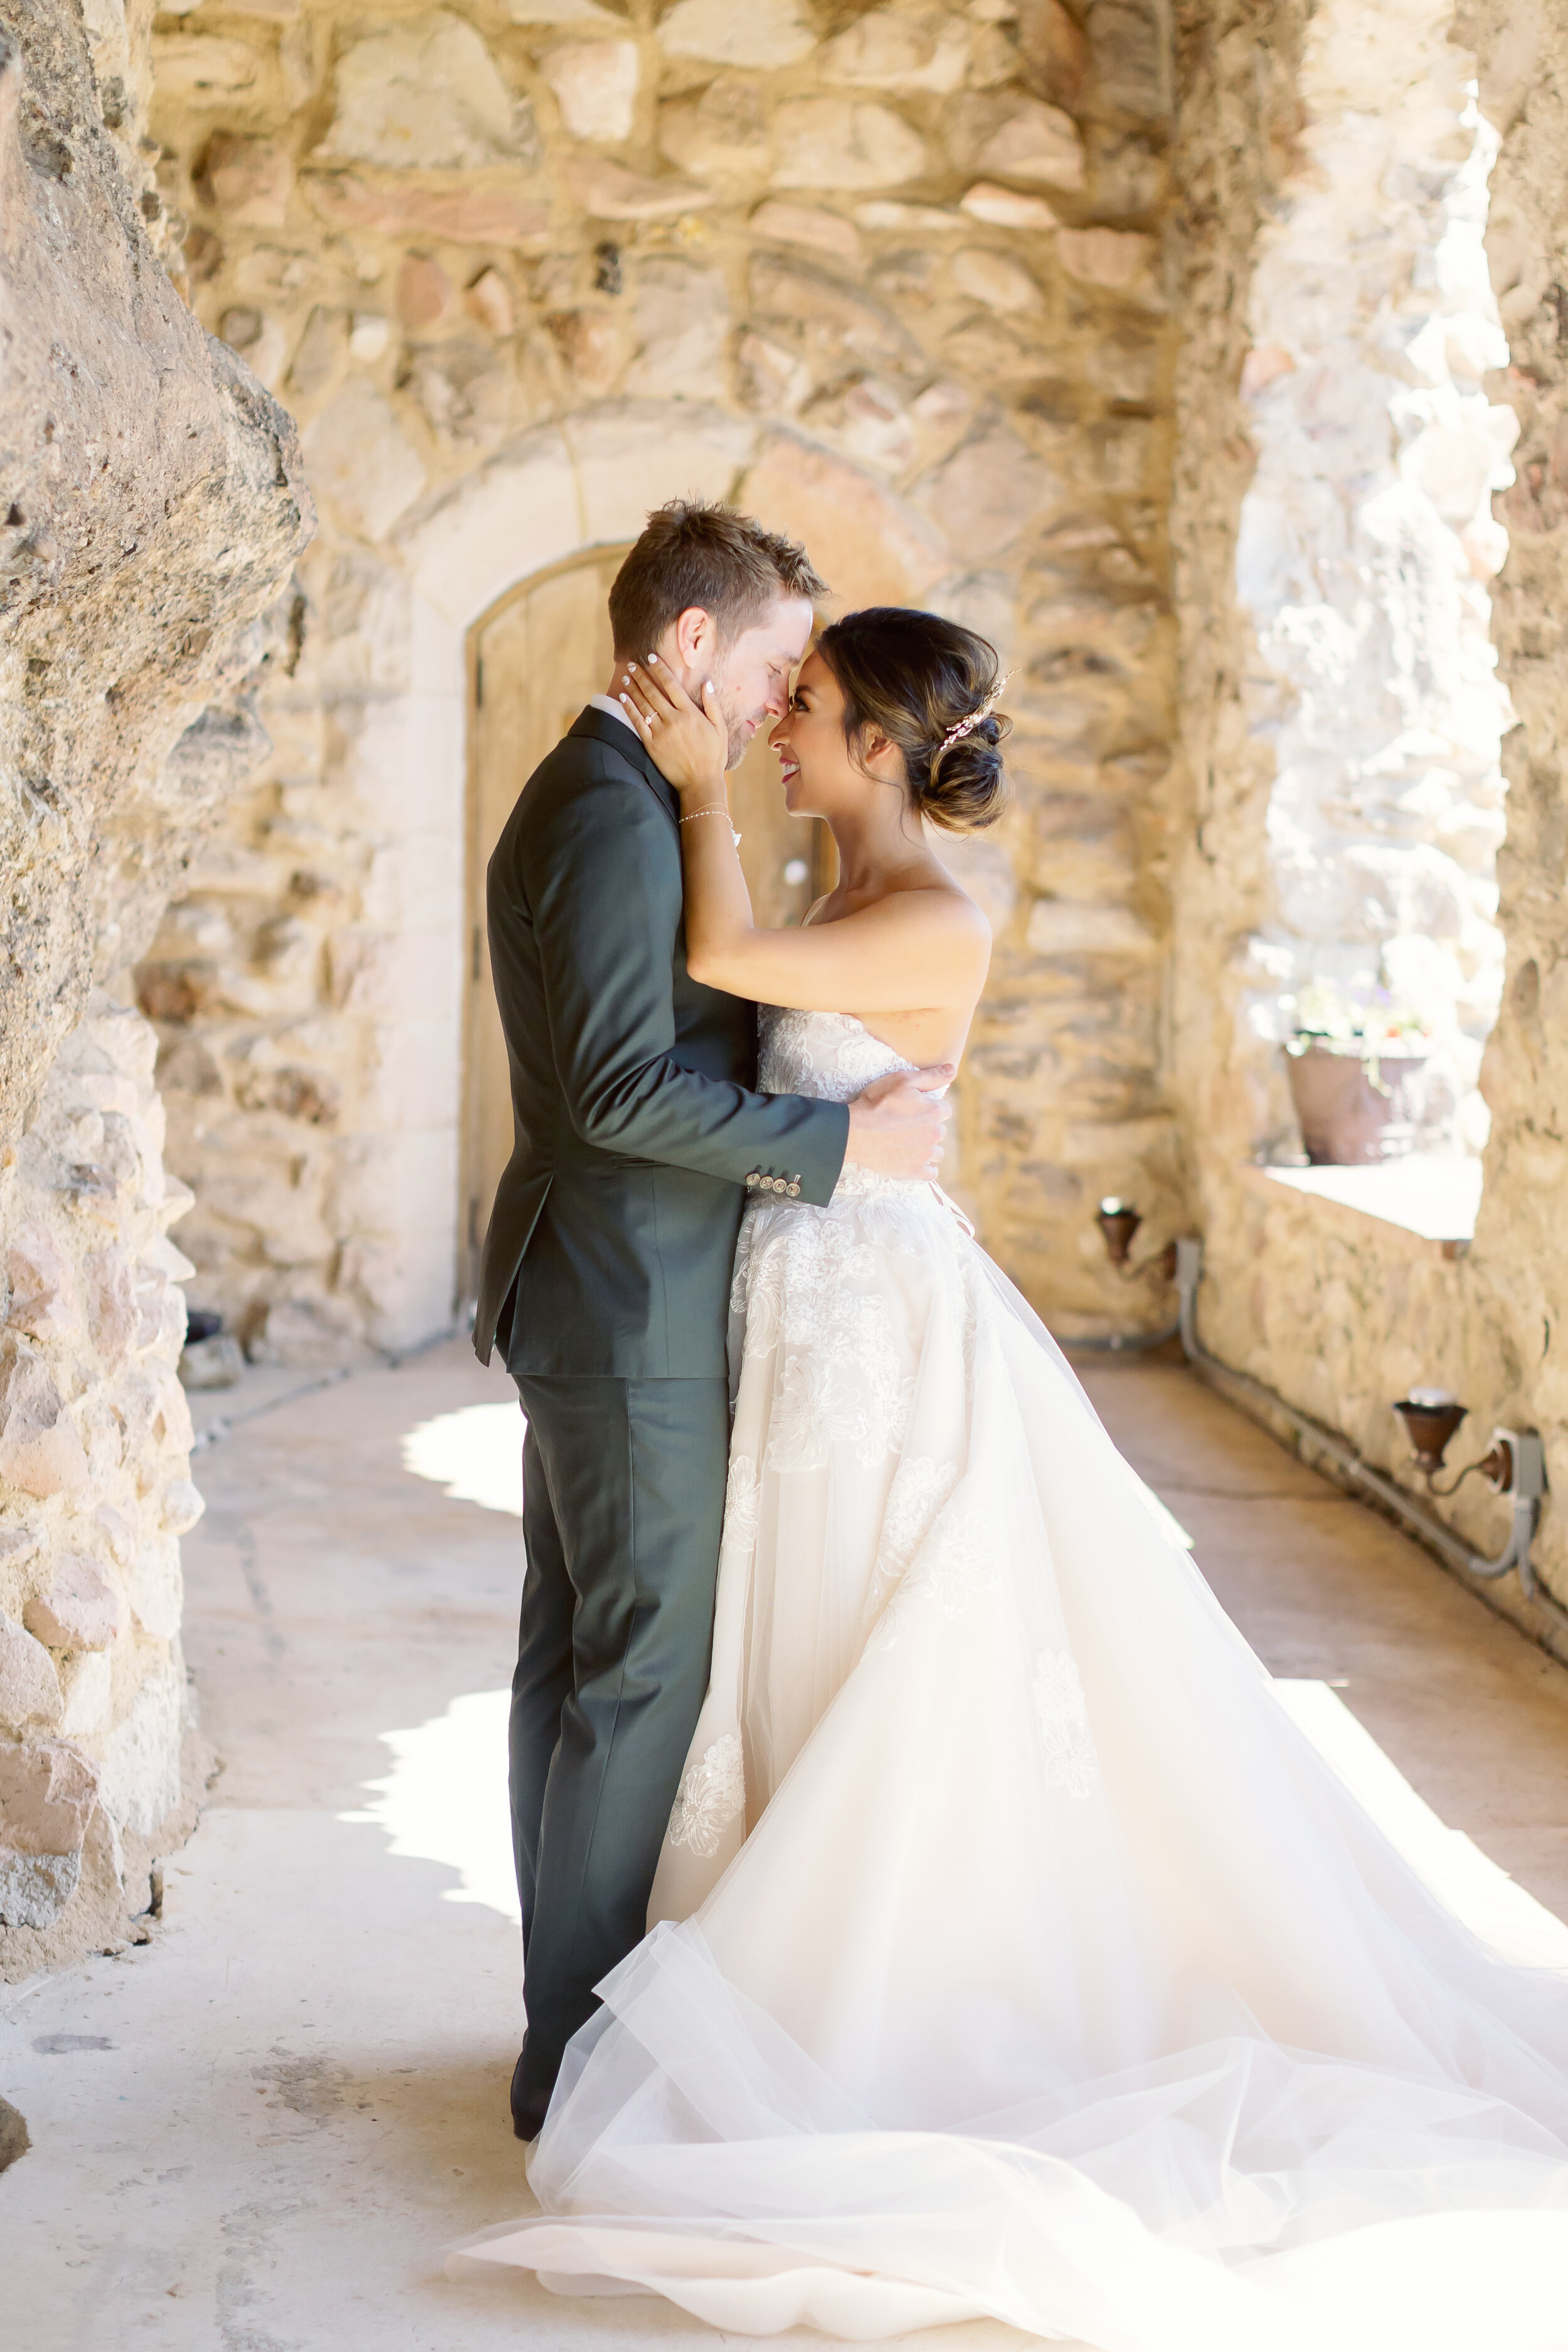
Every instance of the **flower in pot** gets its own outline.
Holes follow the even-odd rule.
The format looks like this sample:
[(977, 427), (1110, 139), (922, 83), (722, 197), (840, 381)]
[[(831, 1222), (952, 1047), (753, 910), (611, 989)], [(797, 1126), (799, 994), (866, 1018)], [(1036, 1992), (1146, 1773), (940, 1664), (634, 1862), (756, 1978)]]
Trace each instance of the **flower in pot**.
[(1327, 983), (1314, 983), (1298, 999), (1296, 1030), (1285, 1048), (1291, 1093), (1308, 1159), (1312, 1164), (1352, 1165), (1375, 1162), (1410, 1151), (1415, 1139), (1415, 1080), (1432, 1046), (1431, 1030), (1416, 1013), (1395, 1003), (1382, 989), (1362, 999)]

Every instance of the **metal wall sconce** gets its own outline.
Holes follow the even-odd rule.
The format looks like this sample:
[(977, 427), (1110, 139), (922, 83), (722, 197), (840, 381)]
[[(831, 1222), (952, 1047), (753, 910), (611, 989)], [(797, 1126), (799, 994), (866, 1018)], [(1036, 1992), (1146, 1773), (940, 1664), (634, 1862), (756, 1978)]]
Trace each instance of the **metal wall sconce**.
[(1393, 1410), (1400, 1416), (1411, 1443), (1412, 1455), (1434, 1495), (1445, 1497), (1452, 1495), (1467, 1476), (1478, 1472), (1484, 1475), (1494, 1493), (1506, 1493), (1512, 1484), (1513, 1458), (1511, 1433), (1497, 1428), (1489, 1452), (1463, 1468), (1447, 1487), (1438, 1487), (1434, 1481), (1443, 1466), (1446, 1448), (1468, 1412), (1458, 1400), (1442, 1392), (1416, 1391), (1407, 1399), (1394, 1402)]
[(1108, 1196), (1100, 1202), (1095, 1217), (1102, 1235), (1110, 1261), (1127, 1279), (1135, 1279), (1152, 1273), (1167, 1282), (1174, 1279), (1176, 1265), (1176, 1244), (1173, 1239), (1161, 1253), (1135, 1265), (1130, 1255), (1132, 1242), (1144, 1219), (1133, 1204), (1116, 1196)]
[[(1163, 1251), (1135, 1265), (1130, 1257), (1132, 1242), (1144, 1219), (1132, 1202), (1109, 1195), (1100, 1202), (1095, 1214), (1110, 1262), (1124, 1280), (1136, 1281), (1152, 1275), (1166, 1284), (1176, 1279), (1177, 1244), (1173, 1240)], [(1079, 1339), (1071, 1343), (1079, 1348), (1115, 1353), (1143, 1353), (1161, 1347), (1180, 1335), (1180, 1320), (1152, 1334), (1114, 1334), (1100, 1339)]]
[[(1391, 1517), (1462, 1574), (1490, 1581), (1516, 1570), (1523, 1593), (1561, 1633), (1568, 1633), (1568, 1610), (1538, 1582), (1529, 1557), (1546, 1491), (1544, 1445), (1537, 1432), (1494, 1428), (1490, 1450), (1435, 1494), (1450, 1495), (1472, 1470), (1486, 1476), (1494, 1492), (1510, 1501), (1512, 1517), (1508, 1542), (1495, 1558), (1478, 1552), (1406, 1489), (1368, 1464), (1346, 1441), (1251, 1376), (1235, 1370), (1205, 1350), (1197, 1335), (1197, 1298), (1204, 1266), (1201, 1238), (1182, 1237), (1157, 1257), (1131, 1267), (1128, 1255), (1142, 1218), (1132, 1204), (1112, 1195), (1100, 1202), (1096, 1217), (1111, 1263), (1134, 1276), (1170, 1265), (1178, 1292), (1179, 1319), (1172, 1332), (1068, 1344), (1130, 1353), (1142, 1352), (1179, 1335), (1188, 1362), (1234, 1402), (1247, 1402), (1267, 1427), (1283, 1419), (1351, 1484), (1375, 1497)], [(1446, 1448), (1468, 1411), (1446, 1393), (1419, 1393), (1396, 1402), (1428, 1486), (1443, 1465)]]
[(1445, 1391), (1419, 1391), (1393, 1404), (1409, 1436), (1413, 1456), (1433, 1495), (1447, 1499), (1473, 1472), (1483, 1475), (1494, 1494), (1509, 1496), (1513, 1505), (1513, 1520), (1507, 1546), (1495, 1559), (1464, 1548), (1463, 1564), (1469, 1573), (1484, 1579), (1496, 1578), (1517, 1567), (1524, 1591), (1550, 1612), (1562, 1614), (1557, 1603), (1539, 1587), (1528, 1557), (1545, 1489), (1544, 1448), (1538, 1433), (1494, 1427), (1489, 1450), (1456, 1475), (1445, 1487), (1436, 1485), (1436, 1474), (1443, 1468), (1446, 1449), (1469, 1410)]

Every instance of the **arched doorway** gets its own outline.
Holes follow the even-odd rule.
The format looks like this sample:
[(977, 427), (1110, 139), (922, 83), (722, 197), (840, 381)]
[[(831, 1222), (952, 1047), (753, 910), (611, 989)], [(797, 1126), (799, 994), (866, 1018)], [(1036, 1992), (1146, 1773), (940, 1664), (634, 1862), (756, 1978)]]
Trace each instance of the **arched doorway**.
[[(485, 923), (485, 874), (494, 845), (529, 775), (609, 677), (613, 655), (605, 598), (626, 548), (616, 545), (591, 549), (517, 583), (477, 622), (468, 635), (468, 762), (467, 834), (468, 980), (463, 1024), (464, 1058), (458, 1263), (461, 1299), (476, 1294), (479, 1251), (495, 1190), (513, 1147), (507, 1059), (491, 982)], [(731, 804), (742, 836), (742, 857), (758, 920), (773, 927), (799, 920), (820, 888), (831, 846), (824, 826), (791, 820), (784, 808), (764, 729), (731, 780)]]

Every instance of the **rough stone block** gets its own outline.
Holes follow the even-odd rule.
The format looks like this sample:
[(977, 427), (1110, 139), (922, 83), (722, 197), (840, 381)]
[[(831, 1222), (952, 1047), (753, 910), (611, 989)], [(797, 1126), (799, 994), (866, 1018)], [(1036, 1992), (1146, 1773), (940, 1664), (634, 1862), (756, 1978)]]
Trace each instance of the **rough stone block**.
[(563, 430), (575, 468), (584, 538), (589, 544), (636, 537), (651, 508), (677, 495), (723, 496), (754, 446), (754, 428), (745, 422), (693, 401), (669, 402), (627, 400), (605, 404), (566, 419)]
[(1088, 31), (1098, 97), (1106, 105), (1142, 122), (1162, 121), (1170, 112), (1173, 100), (1173, 67), (1169, 17), (1162, 0), (1094, 0), (1088, 13)]
[(1077, 278), (1120, 290), (1127, 289), (1148, 278), (1158, 257), (1158, 241), (1146, 234), (1100, 226), (1061, 229), (1057, 237), (1057, 251), (1065, 268)]
[(105, 1503), (94, 1513), (94, 1521), (100, 1531), (111, 1559), (122, 1569), (128, 1566), (135, 1549), (135, 1531), (130, 1520), (121, 1511)]
[(73, 1328), (79, 1318), (71, 1271), (60, 1248), (46, 1228), (31, 1222), (18, 1229), (5, 1254), (4, 1273), (11, 1291), (4, 1319), (8, 1326), (41, 1340), (63, 1336)]
[(0, 1358), (0, 1476), (37, 1498), (79, 1492), (88, 1481), (88, 1463), (79, 1436), (44, 1359), (13, 1345)]
[(936, 5), (913, 9), (875, 8), (828, 43), (823, 56), (823, 77), (831, 82), (866, 85), (898, 90), (927, 90), (946, 94), (962, 87), (969, 59), (971, 29), (962, 17)]
[(16, 1852), (40, 1855), (61, 1855), (80, 1851), (98, 1791), (99, 1769), (83, 1749), (63, 1739), (0, 1748), (0, 1843)]
[(599, 4), (599, 0), (506, 0), (506, 12), (512, 22), (519, 25), (585, 26), (618, 30), (624, 26), (626, 17)]
[(134, 1619), (144, 1633), (161, 1639), (172, 1639), (179, 1630), (183, 1600), (183, 1580), (178, 1540), (173, 1537), (163, 1537), (142, 1548), (127, 1579), (127, 1594)]
[[(150, 1431), (153, 1444), (165, 1454), (188, 1455), (195, 1439), (189, 1407), (173, 1368), (163, 1363), (152, 1367), (148, 1383), (152, 1392), (153, 1408)], [(152, 1465), (144, 1461), (139, 1467), (148, 1470)]]
[(806, 362), (795, 352), (759, 334), (748, 331), (741, 336), (736, 352), (738, 392), (746, 407), (774, 415), (794, 414), (811, 391), (812, 376)]
[(290, 401), (300, 405), (316, 404), (331, 391), (349, 357), (349, 323), (346, 312), (327, 304), (313, 307), (287, 373), (286, 387)]
[(635, 339), (620, 315), (602, 309), (584, 309), (549, 314), (545, 322), (580, 392), (591, 399), (616, 390), (635, 348)]
[(15, 1729), (35, 1723), (55, 1725), (59, 1719), (64, 1703), (58, 1673), (50, 1653), (9, 1615), (0, 1610), (0, 1723)]
[(181, 1800), (180, 1753), (184, 1691), (182, 1677), (173, 1661), (152, 1672), (142, 1683), (128, 1710), (103, 1744), (100, 1791), (104, 1809), (118, 1826), (149, 1838)]
[(336, 62), (336, 113), (319, 154), (376, 165), (437, 169), (472, 169), (521, 159), (531, 149), (529, 130), (519, 122), (512, 97), (482, 38), (466, 19), (445, 11), (435, 11), (414, 23), (371, 36), (350, 46)]
[(775, 109), (773, 126), (777, 162), (773, 178), (780, 187), (848, 189), (896, 186), (922, 173), (926, 163), (925, 143), (917, 131), (895, 110), (879, 103), (823, 96), (787, 100)]
[(161, 1525), (165, 1532), (177, 1538), (190, 1531), (205, 1513), (205, 1502), (194, 1483), (187, 1478), (171, 1482), (163, 1490), (160, 1511)]
[(725, 347), (729, 325), (728, 294), (722, 272), (700, 268), (675, 257), (654, 257), (639, 264), (634, 286), (632, 320), (640, 349), (626, 376), (626, 391), (632, 395), (710, 397), (723, 387)]
[(668, 101), (659, 110), (658, 134), (661, 150), (679, 168), (701, 177), (765, 176), (773, 151), (760, 90), (752, 81), (721, 75), (698, 97)]
[(272, 139), (217, 131), (209, 139), (194, 172), (194, 184), (200, 198), (236, 225), (271, 227), (283, 226), (292, 183), (292, 163), (286, 150)]
[(616, 144), (630, 136), (635, 116), (640, 63), (637, 45), (632, 40), (597, 39), (565, 42), (546, 51), (541, 67), (560, 107), (565, 129), (574, 139)]
[(449, 313), (455, 299), (453, 286), (438, 260), (427, 255), (412, 254), (405, 257), (398, 272), (396, 296), (398, 316), (405, 326), (417, 331), (436, 326)]
[(120, 1633), (121, 1600), (117, 1589), (99, 1562), (85, 1555), (67, 1554), (59, 1562), (48, 1589), (27, 1602), (24, 1611), (24, 1625), (37, 1640), (56, 1650), (104, 1650)]
[(1040, 289), (1027, 270), (1010, 256), (985, 247), (969, 247), (955, 252), (950, 266), (955, 290), (1001, 311), (1024, 311), (1040, 308)]
[(658, 45), (670, 56), (699, 58), (744, 68), (763, 68), (792, 64), (808, 55), (816, 41), (798, 0), (750, 0), (742, 7), (732, 0), (680, 0), (662, 16), (658, 28)]
[(514, 332), (516, 321), (511, 291), (500, 271), (492, 266), (482, 270), (468, 288), (463, 298), (465, 309), (500, 341), (508, 338)]
[(1041, 95), (1069, 111), (1076, 110), (1083, 95), (1090, 67), (1090, 48), (1082, 28), (1060, 0), (1021, 0), (1017, 15), (1017, 42), (1031, 80)]
[(979, 94), (956, 101), (947, 121), (949, 146), (958, 165), (1000, 179), (1043, 183), (1068, 190), (1082, 189), (1086, 179), (1085, 155), (1078, 127), (1063, 110), (1036, 100)]
[(504, 439), (510, 415), (512, 387), (511, 371), (489, 345), (468, 340), (448, 340), (416, 355), (410, 371), (407, 388), (420, 405), (431, 431), (453, 450), (466, 453), (490, 448)]
[(672, 178), (652, 178), (606, 158), (580, 157), (568, 160), (563, 175), (571, 194), (591, 217), (610, 221), (638, 221), (668, 218), (704, 207), (714, 201), (713, 193), (695, 182)]
[(310, 172), (301, 182), (311, 205), (324, 221), (336, 227), (368, 227), (390, 236), (408, 233), (470, 244), (529, 248), (542, 241), (549, 231), (549, 207), (536, 196), (493, 184), (459, 179), (443, 187), (355, 172)]
[(1043, 198), (1009, 189), (993, 182), (978, 181), (970, 187), (960, 201), (962, 211), (988, 225), (1009, 229), (1048, 231), (1059, 226), (1059, 216)]
[(152, 45), (154, 76), (160, 98), (203, 110), (223, 109), (254, 90), (261, 74), (261, 59), (257, 50), (237, 40), (205, 35), (181, 36), (155, 36)]
[(374, 541), (384, 539), (423, 492), (427, 478), (424, 463), (403, 430), (388, 400), (366, 379), (353, 376), (306, 430), (303, 445), (317, 491), (331, 499), (351, 529)]
[(125, 1247), (117, 1244), (89, 1252), (81, 1262), (89, 1330), (95, 1346), (108, 1369), (118, 1368), (137, 1340), (142, 1315), (134, 1291), (132, 1262)]
[(917, 444), (916, 425), (897, 388), (874, 377), (861, 376), (812, 402), (803, 420), (813, 432), (826, 437), (859, 463), (871, 465), (894, 477), (905, 473), (915, 457)]
[(19, 1853), (0, 1842), (0, 1927), (42, 1929), (51, 1926), (76, 1891), (81, 1876), (80, 1851), (59, 1854)]
[(62, 1737), (96, 1744), (111, 1727), (114, 1717), (113, 1657), (110, 1650), (77, 1651), (64, 1655), (58, 1664), (64, 1704), (57, 1727)]
[(138, 1350), (154, 1345), (163, 1331), (166, 1307), (169, 1297), (169, 1280), (162, 1270), (142, 1263), (135, 1269), (132, 1279), (135, 1321), (132, 1343)]
[(751, 301), (759, 321), (790, 339), (799, 341), (812, 356), (837, 369), (847, 362), (911, 375), (924, 373), (927, 363), (922, 348), (889, 309), (873, 301), (842, 279), (801, 259), (763, 252), (754, 256), (750, 273)]
[(750, 216), (749, 226), (755, 236), (776, 243), (795, 245), (825, 252), (839, 259), (854, 263), (860, 259), (864, 243), (853, 222), (837, 212), (784, 200), (770, 199), (758, 205)]
[(766, 523), (804, 540), (826, 580), (835, 603), (842, 607), (879, 603), (917, 604), (950, 564), (947, 551), (927, 524), (882, 486), (855, 466), (782, 433), (771, 438), (739, 490), (739, 502)]
[(914, 500), (930, 515), (954, 551), (967, 562), (989, 561), (1011, 546), (1058, 488), (1047, 467), (1008, 425), (1000, 422), (984, 426), (914, 488)]

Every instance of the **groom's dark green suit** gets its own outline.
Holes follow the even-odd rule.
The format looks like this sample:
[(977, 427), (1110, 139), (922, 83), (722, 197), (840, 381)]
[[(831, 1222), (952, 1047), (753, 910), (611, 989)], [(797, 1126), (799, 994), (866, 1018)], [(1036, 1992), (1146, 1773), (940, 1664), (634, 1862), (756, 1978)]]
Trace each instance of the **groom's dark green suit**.
[(845, 1108), (800, 1097), (757, 1095), (755, 1006), (693, 982), (686, 971), (677, 798), (627, 724), (590, 706), (529, 780), (489, 862), (487, 898), (491, 960), (510, 1068), (516, 1144), (497, 1194), (482, 1256), (475, 1347), (484, 1361), (498, 1342), (523, 1399), (526, 1569), (511, 1720), (511, 1801), (526, 1957), (526, 2086), (548, 2088), (566, 2042), (594, 2008), (593, 1986), (642, 1937), (653, 1871), (706, 1684), (727, 1458), (726, 1311), (738, 1225), (748, 1191), (763, 1189), (820, 1205), (832, 1195), (848, 1137)]

